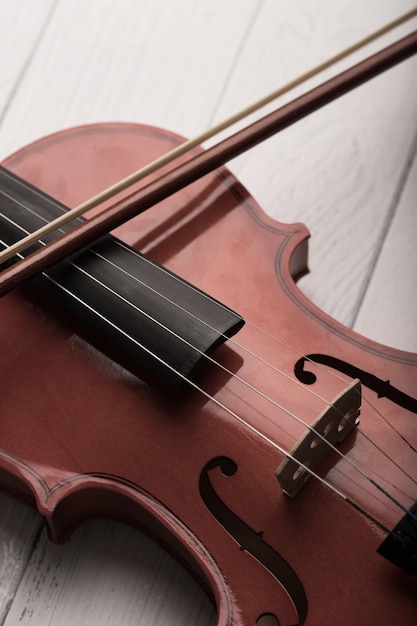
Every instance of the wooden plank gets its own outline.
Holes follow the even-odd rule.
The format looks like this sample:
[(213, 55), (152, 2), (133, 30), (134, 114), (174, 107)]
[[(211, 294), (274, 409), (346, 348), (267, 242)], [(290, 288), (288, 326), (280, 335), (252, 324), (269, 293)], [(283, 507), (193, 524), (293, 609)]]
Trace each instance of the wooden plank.
[(0, 500), (0, 621), (2, 625), (13, 598), (29, 559), (41, 527), (39, 517), (31, 510), (1, 495)]
[(417, 222), (416, 200), (417, 196), (417, 158), (413, 158), (398, 207), (381, 244), (381, 253), (376, 262), (374, 270), (370, 275), (365, 297), (362, 303), (354, 328), (360, 333), (387, 344), (411, 352), (417, 352), (417, 334), (416, 321), (417, 299), (417, 252), (416, 248)]
[[(132, 0), (59, 3), (23, 76), (22, 71), (53, 2), (43, 4), (44, 11), (22, 2), (3, 4), (13, 13), (1, 14), (4, 31), (10, 34), (2, 49), (2, 59), (16, 46), (13, 76), (2, 91), (3, 107), (10, 95), (14, 96), (0, 129), (0, 158), (40, 136), (76, 124), (109, 120), (148, 122), (191, 136), (326, 57), (410, 6), (413, 2), (396, 2), (323, 1), (317, 14), (309, 2), (217, 0), (206, 3), (190, 0), (148, 2)], [(267, 211), (283, 221), (305, 221), (312, 231), (311, 273), (300, 285), (319, 306), (349, 325), (368, 286), (367, 282), (412, 146), (416, 104), (415, 61), (411, 61), (234, 162), (230, 165)], [(76, 533), (68, 544), (59, 548), (50, 544), (43, 533), (37, 545), (31, 544), (39, 522), (26, 509), (0, 497), (0, 537), (4, 558), (0, 564), (1, 579), (0, 620), (9, 610), (4, 626), (43, 624), (172, 624), (215, 623), (213, 613), (202, 593), (150, 542), (120, 525), (95, 521)], [(374, 324), (373, 297), (371, 290), (369, 304), (365, 305), (358, 320), (365, 332)], [(19, 40), (13, 40), (14, 15), (19, 15)], [(17, 539), (12, 530), (26, 517)], [(407, 342), (407, 326), (400, 329), (403, 341)], [(9, 605), (21, 578), (18, 593)], [(23, 571), (32, 550), (29, 566)], [(18, 91), (13, 91), (21, 76)]]
[(19, 593), (7, 616), (5, 626), (16, 624), (116, 624), (145, 626), (149, 624), (208, 625), (214, 623), (213, 609), (208, 599), (193, 579), (168, 555), (158, 546), (133, 529), (105, 521), (89, 522), (75, 533), (65, 546), (52, 545), (44, 531), (30, 560), (19, 589)]
[(7, 116), (13, 107), (18, 90), (25, 81), (27, 74), (30, 70), (30, 65), (50, 20), (51, 20), (55, 6), (54, 0), (38, 0), (35, 12), (31, 0), (20, 0), (16, 2), (12, 0), (2, 0), (0, 8), (0, 26), (1, 30), (0, 45), (0, 53), (2, 61), (2, 68), (0, 82), (0, 126), (4, 125)]
[[(218, 0), (208, 3), (184, 1), (182, 6), (169, 1), (147, 2), (97, 0), (87, 3), (81, 0), (61, 3), (45, 35), (10, 111), (7, 122), (0, 130), (1, 158), (31, 141), (55, 131), (82, 123), (106, 121), (134, 121), (160, 126), (190, 137), (204, 129), (236, 57), (259, 0), (223, 2)], [(28, 106), (28, 102), (36, 102), (37, 106)]]

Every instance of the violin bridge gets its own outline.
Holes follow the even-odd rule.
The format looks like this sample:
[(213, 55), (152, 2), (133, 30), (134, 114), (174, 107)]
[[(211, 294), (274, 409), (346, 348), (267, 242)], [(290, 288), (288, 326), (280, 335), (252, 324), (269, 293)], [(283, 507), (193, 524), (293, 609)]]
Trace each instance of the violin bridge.
[(276, 472), (277, 479), (284, 493), (292, 498), (296, 496), (311, 475), (309, 470), (313, 471), (332, 450), (334, 446), (344, 440), (358, 425), (361, 402), (361, 384), (359, 379), (355, 379), (351, 384), (347, 386), (319, 416), (291, 450), (288, 457), (281, 463)]

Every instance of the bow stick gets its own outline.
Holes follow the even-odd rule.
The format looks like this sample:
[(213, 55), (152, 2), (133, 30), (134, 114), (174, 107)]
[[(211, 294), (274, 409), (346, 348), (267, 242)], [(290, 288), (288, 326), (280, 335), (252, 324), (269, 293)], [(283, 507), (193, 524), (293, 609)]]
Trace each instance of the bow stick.
[[(351, 90), (413, 55), (417, 52), (417, 30), (397, 42), (375, 54), (259, 120), (174, 169), (100, 213), (90, 218), (69, 232), (61, 236), (5, 270), (0, 274), (0, 296), (6, 293), (58, 261), (88, 245), (101, 236), (142, 212), (235, 157)], [(74, 212), (69, 211), (66, 215), (68, 221), (75, 218)], [(86, 210), (85, 205), (81, 205), (74, 210), (81, 212)], [(5, 252), (9, 258), (13, 253), (10, 246)], [(32, 234), (37, 240), (40, 231)]]
[(190, 140), (186, 141), (103, 191), (33, 232), (24, 237), (0, 253), (0, 264), (6, 261), (50, 233), (58, 229), (72, 220), (131, 186), (204, 142), (270, 103), (276, 99), (327, 69), (417, 15), (417, 7), (390, 22), (306, 72), (235, 114)]

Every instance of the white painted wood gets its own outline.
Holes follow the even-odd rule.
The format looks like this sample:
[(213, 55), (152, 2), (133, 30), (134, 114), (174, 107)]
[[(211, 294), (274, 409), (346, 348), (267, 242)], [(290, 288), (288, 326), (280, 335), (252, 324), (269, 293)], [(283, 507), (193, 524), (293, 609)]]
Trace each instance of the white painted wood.
[[(406, 0), (367, 0), (323, 0), (319, 3), (284, 0), (117, 0), (72, 0), (68, 2), (49, 0), (0, 0), (0, 51), (2, 62), (0, 77), (0, 159), (36, 138), (72, 125), (107, 120), (136, 121), (167, 127), (189, 138), (352, 42), (414, 4)], [(284, 222), (304, 221), (312, 231), (310, 273), (300, 284), (308, 295), (330, 314), (381, 341), (412, 347), (415, 294), (400, 304), (399, 286), (405, 285), (403, 265), (396, 251), (401, 247), (408, 269), (415, 267), (415, 168), (410, 174), (399, 207), (396, 201), (408, 164), (414, 160), (417, 117), (416, 59), (411, 60), (233, 162), (230, 166), (267, 212)], [(0, 623), (4, 626), (130, 624), (215, 624), (214, 614), (200, 590), (153, 544), (130, 529), (108, 522), (92, 522), (77, 532), (66, 546), (52, 546), (38, 530), (38, 519), (25, 508), (0, 495)], [(384, 295), (386, 279), (397, 289)], [(389, 330), (396, 324), (395, 337)]]
[[(43, 135), (77, 124), (101, 121), (138, 121), (169, 128), (187, 136), (193, 136), (206, 127), (210, 116), (236, 57), (259, 0), (224, 2), (220, 0), (207, 2), (184, 0), (180, 3), (164, 0), (153, 2), (122, 0), (116, 3), (109, 0), (73, 0), (59, 4), (14, 103), (0, 131), (1, 157)], [(19, 137), (12, 131), (19, 127)], [(33, 107), (33, 101), (40, 105)]]
[(214, 614), (208, 599), (195, 582), (172, 558), (167, 556), (158, 546), (133, 529), (104, 521), (91, 522), (75, 533), (64, 547), (50, 544), (45, 532), (41, 536), (23, 577), (16, 600), (12, 606), (4, 625), (63, 624), (116, 624), (144, 626), (151, 624), (167, 624), (179, 626), (192, 626), (197, 623), (206, 626), (213, 624)]
[(34, 512), (2, 495), (0, 499), (0, 624), (2, 624), (14, 597), (15, 592), (31, 554), (33, 543), (40, 530), (40, 519)]
[(31, 61), (41, 40), (54, 9), (55, 0), (38, 0), (35, 11), (33, 11), (33, 3), (29, 0), (2, 0), (0, 4), (0, 49), (1, 57), (0, 90), (0, 124), (4, 121), (4, 117), (14, 103), (19, 88), (23, 83), (29, 70)]
[(417, 310), (417, 250), (416, 246), (417, 228), (417, 158), (415, 158), (408, 173), (404, 190), (386, 237), (382, 245), (381, 255), (371, 276), (369, 285), (354, 327), (357, 332), (372, 337), (383, 336), (386, 344), (417, 353), (417, 330), (416, 326)]

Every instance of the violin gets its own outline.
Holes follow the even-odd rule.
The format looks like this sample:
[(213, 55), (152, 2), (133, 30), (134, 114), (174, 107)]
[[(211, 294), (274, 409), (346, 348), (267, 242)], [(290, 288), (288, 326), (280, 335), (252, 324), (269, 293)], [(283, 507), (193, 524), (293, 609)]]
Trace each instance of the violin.
[[(137, 250), (173, 276), (215, 299), (233, 321), (233, 338), (223, 342), (231, 327), (218, 333), (217, 350), (204, 349), (191, 387), (160, 384), (161, 371), (152, 382), (130, 374), (129, 357), (123, 366), (105, 354), (101, 329), (97, 351), (83, 339), (83, 329), (71, 325), (72, 310), (57, 315), (55, 296), (40, 297), (36, 285), (9, 294), (2, 299), (1, 354), (19, 344), (19, 354), (11, 360), (2, 359), (2, 409), (1, 488), (36, 507), (46, 521), (51, 539), (62, 542), (85, 518), (109, 515), (147, 529), (191, 570), (216, 603), (219, 624), (360, 623), (365, 603), (369, 624), (391, 619), (410, 624), (415, 614), (415, 581), (376, 552), (385, 538), (384, 527), (392, 529), (400, 517), (397, 500), (410, 510), (415, 500), (415, 409), (416, 357), (360, 337), (317, 309), (297, 288), (294, 281), (307, 270), (307, 229), (301, 225), (285, 226), (266, 216), (249, 194), (226, 169), (216, 170), (112, 233), (131, 255)], [(65, 206), (72, 206), (115, 181), (115, 154), (119, 176), (179, 143), (180, 137), (154, 127), (124, 124), (89, 125), (53, 135), (22, 149), (4, 162), (6, 170)], [(346, 388), (353, 377), (363, 380), (360, 422), (340, 445), (341, 455), (332, 449), (317, 471), (291, 500), (283, 492), (275, 474), (285, 454)], [(182, 316), (183, 307), (169, 299), (170, 317)], [(25, 395), (16, 394), (16, 374)], [(387, 439), (396, 454), (384, 448)], [(60, 386), (50, 372), (59, 373)], [(68, 171), (76, 184), (68, 184)]]

